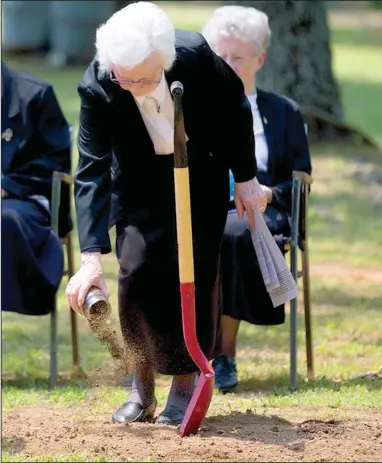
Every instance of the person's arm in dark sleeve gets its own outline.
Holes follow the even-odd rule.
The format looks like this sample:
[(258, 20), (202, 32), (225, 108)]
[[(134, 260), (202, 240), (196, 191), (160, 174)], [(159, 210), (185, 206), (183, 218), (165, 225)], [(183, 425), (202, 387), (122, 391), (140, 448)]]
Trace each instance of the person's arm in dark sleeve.
[(102, 103), (93, 93), (90, 88), (84, 86), (80, 83), (78, 89), (81, 100), (80, 121), (78, 140), (79, 161), (75, 177), (75, 201), (79, 239), (81, 252), (100, 252), (104, 254), (111, 252), (111, 245), (108, 231), (111, 197), (111, 175), (110, 171), (112, 158), (111, 143), (107, 114)]
[(61, 171), (70, 174), (71, 164), (71, 145), (69, 128), (58, 103), (53, 88), (49, 86), (36, 96), (37, 101), (32, 106), (30, 123), (35, 127), (34, 142), (30, 144), (32, 152), (27, 162), (20, 165), (13, 171), (6, 174), (2, 181), (2, 188), (14, 196), (22, 199), (32, 195), (42, 195), (49, 199), (51, 195), (52, 180), (53, 170)]
[(215, 130), (216, 143), (219, 151), (225, 154), (236, 183), (251, 181), (256, 175), (257, 169), (255, 154), (255, 143), (253, 129), (253, 121), (251, 108), (245, 94), (244, 87), (240, 79), (227, 63), (214, 53), (203, 37), (201, 64), (203, 72), (203, 91), (210, 116), (211, 123)]
[[(291, 154), (292, 160), (292, 171), (303, 171), (309, 174), (312, 172), (311, 161), (307, 137), (305, 131), (304, 123), (300, 112), (297, 106), (293, 106), (289, 104), (287, 105), (286, 124), (286, 138), (287, 142), (286, 152)], [(272, 193), (272, 204), (278, 204), (290, 212), (291, 209), (292, 179), (286, 181), (271, 187)]]

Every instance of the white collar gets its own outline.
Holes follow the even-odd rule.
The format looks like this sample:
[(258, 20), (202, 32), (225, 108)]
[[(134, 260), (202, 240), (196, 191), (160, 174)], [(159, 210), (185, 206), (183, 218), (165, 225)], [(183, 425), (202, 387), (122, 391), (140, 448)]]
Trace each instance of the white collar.
[(252, 109), (253, 110), (257, 109), (258, 108), (257, 99), (257, 93), (253, 93), (253, 94), (247, 96), (247, 98), (249, 102)]
[(247, 99), (250, 101), (256, 102), (257, 100), (257, 92), (256, 92), (254, 93), (253, 93), (249, 95), (247, 95)]
[(165, 100), (166, 91), (166, 87), (167, 83), (165, 77), (163, 70), (160, 82), (156, 88), (150, 92), (142, 96), (134, 97), (134, 98), (141, 108), (146, 98), (150, 97), (153, 98), (161, 104), (163, 104)]

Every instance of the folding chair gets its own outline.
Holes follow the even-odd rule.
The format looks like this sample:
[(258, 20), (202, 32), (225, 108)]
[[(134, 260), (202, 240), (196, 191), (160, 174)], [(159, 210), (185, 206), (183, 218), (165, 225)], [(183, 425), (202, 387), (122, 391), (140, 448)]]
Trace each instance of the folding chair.
[[(73, 182), (71, 175), (55, 171), (53, 175), (51, 206), (51, 217), (53, 230), (58, 234), (59, 226), (59, 210), (60, 204), (62, 183), (66, 183), (70, 187)], [(57, 385), (57, 350), (58, 346), (57, 333), (57, 298), (51, 313), (50, 334), (50, 374), (49, 383), (51, 389)], [(79, 353), (78, 331), (76, 313), (70, 308), (71, 333), (72, 341), (72, 354), (73, 368), (72, 377), (83, 377), (83, 372), (80, 366)], [(73, 249), (71, 231), (61, 241), (66, 250), (66, 267), (62, 275), (70, 279), (74, 273)], [(70, 130), (72, 134), (72, 128)]]
[[(291, 272), (296, 281), (296, 283), (301, 276), (303, 283), (305, 329), (307, 364), (307, 372), (309, 381), (314, 379), (314, 372), (311, 319), (311, 302), (310, 283), (309, 260), (308, 233), (308, 215), (309, 193), (310, 186), (313, 182), (312, 177), (305, 172), (297, 171), (293, 171), (292, 200), (291, 236), (285, 239), (284, 246), (285, 251), (290, 250), (290, 259)], [(290, 382), (292, 391), (297, 389), (297, 319), (298, 299), (296, 298), (290, 302)], [(298, 271), (298, 249), (300, 249), (302, 257), (302, 270)], [(307, 126), (305, 123), (305, 129), (307, 133)]]

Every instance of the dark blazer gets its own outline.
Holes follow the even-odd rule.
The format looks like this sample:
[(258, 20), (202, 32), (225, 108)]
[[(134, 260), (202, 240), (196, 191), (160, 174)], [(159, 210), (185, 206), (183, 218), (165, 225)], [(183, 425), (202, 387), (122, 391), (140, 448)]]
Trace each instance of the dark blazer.
[(305, 132), (303, 119), (296, 103), (291, 100), (284, 97), (257, 89), (257, 102), (263, 125), (269, 152), (268, 165), (268, 171), (264, 181), (267, 186), (271, 187), (273, 194), (273, 199), (272, 204), (280, 206), (290, 214), (291, 210), (292, 172), (295, 170), (300, 171), (304, 171), (310, 174), (312, 169), (307, 137)]
[[(51, 85), (35, 77), (10, 70), (2, 62), (2, 175), (2, 188), (12, 196), (21, 199), (25, 199), (33, 195), (44, 195), (50, 202), (53, 171), (57, 170), (70, 174), (71, 170), (71, 143), (68, 125), (63, 115)], [(68, 186), (64, 186), (62, 190), (59, 227), (60, 236), (64, 236), (72, 227), (69, 214), (70, 199)]]
[[(151, 180), (156, 174), (150, 167), (150, 160), (156, 153), (137, 106), (131, 93), (122, 89), (107, 77), (99, 74), (97, 61), (93, 59), (78, 87), (81, 103), (79, 138), (78, 137), (79, 159), (75, 182), (75, 194), (79, 236), (81, 251), (100, 251), (105, 254), (111, 251), (108, 228), (118, 222), (131, 223), (138, 220), (143, 227), (145, 219), (141, 214), (143, 209), (155, 212), (155, 194), (150, 189)], [(214, 54), (201, 34), (187, 31), (176, 31), (176, 59), (171, 70), (165, 73), (168, 85), (177, 80), (181, 81), (184, 87), (183, 104), (185, 127), (189, 140), (187, 144), (191, 179), (196, 196), (192, 197), (193, 205), (207, 204), (210, 212), (217, 208), (228, 208), (229, 196), (228, 169), (232, 169), (236, 182), (248, 181), (256, 175), (256, 166), (252, 114), (241, 81), (226, 63)], [(226, 99), (220, 99), (223, 93)]]
[[(257, 177), (259, 182), (270, 187), (273, 192), (273, 200), (264, 213), (266, 223), (280, 249), (284, 252), (284, 236), (290, 236), (291, 195), (292, 191), (292, 173), (295, 169), (311, 173), (311, 164), (307, 138), (304, 127), (304, 123), (296, 103), (284, 97), (257, 89), (257, 103), (263, 126), (268, 148), (268, 161), (267, 172), (259, 171)], [(243, 320), (256, 325), (274, 325), (285, 323), (285, 305), (274, 307), (265, 286), (246, 221), (237, 220), (235, 212), (228, 219), (225, 230), (221, 256), (222, 270), (223, 304), (223, 314), (238, 320)], [(231, 202), (230, 206), (233, 210), (236, 206)]]

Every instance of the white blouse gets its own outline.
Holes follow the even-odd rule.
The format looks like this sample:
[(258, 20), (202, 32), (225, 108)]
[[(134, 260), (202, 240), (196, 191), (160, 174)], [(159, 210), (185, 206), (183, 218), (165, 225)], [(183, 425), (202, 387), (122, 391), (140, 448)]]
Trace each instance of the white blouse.
[(263, 172), (267, 172), (268, 164), (268, 153), (269, 153), (263, 125), (257, 103), (257, 93), (247, 96), (251, 106), (253, 118), (253, 127), (255, 140), (256, 158), (258, 170)]
[(174, 152), (174, 106), (166, 80), (163, 72), (160, 83), (154, 90), (143, 96), (139, 97), (134, 97), (139, 109), (148, 132), (154, 145), (155, 153), (161, 155), (166, 154), (170, 154)]

